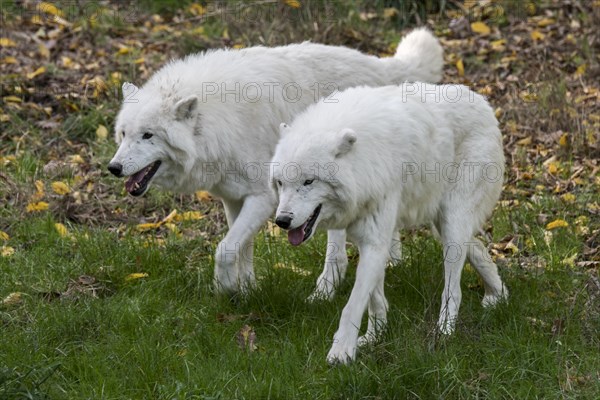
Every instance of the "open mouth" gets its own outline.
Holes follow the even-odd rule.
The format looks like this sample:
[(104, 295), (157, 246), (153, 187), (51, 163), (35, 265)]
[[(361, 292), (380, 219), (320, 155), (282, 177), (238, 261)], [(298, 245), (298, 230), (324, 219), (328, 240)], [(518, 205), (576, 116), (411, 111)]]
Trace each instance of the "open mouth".
[(288, 240), (292, 245), (297, 246), (299, 245), (311, 237), (313, 227), (319, 215), (322, 205), (320, 204), (313, 212), (306, 222), (299, 227), (288, 231)]
[(139, 196), (145, 193), (146, 190), (150, 181), (157, 171), (161, 164), (161, 160), (159, 160), (151, 164), (129, 177), (125, 184), (126, 189), (128, 193), (134, 196)]

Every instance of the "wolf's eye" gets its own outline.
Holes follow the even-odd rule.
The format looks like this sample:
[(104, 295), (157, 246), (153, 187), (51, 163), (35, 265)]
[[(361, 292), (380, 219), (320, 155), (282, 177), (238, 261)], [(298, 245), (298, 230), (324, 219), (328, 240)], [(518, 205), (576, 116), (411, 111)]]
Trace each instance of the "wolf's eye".
[(152, 138), (153, 136), (153, 134), (147, 132), (143, 134), (142, 139), (147, 139), (145, 140)]
[(125, 136), (125, 132), (123, 131), (121, 132), (123, 139)]
[(280, 186), (282, 186), (282, 184), (281, 180), (277, 180), (277, 184)]
[(314, 179), (307, 179), (309, 180), (305, 180), (303, 184), (305, 186), (307, 186), (313, 183)]

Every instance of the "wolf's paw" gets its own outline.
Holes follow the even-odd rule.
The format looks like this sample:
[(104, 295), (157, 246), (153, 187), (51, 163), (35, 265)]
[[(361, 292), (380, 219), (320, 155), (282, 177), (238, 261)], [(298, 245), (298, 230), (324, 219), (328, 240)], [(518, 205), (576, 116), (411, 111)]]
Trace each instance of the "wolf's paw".
[(487, 308), (491, 308), (495, 307), (499, 303), (508, 300), (508, 291), (506, 287), (502, 284), (502, 288), (499, 292), (495, 292), (490, 294), (486, 294), (483, 298), (482, 303), (483, 307)]
[(438, 331), (440, 334), (449, 336), (453, 334), (455, 330), (456, 320), (453, 318), (444, 318), (439, 320), (437, 325)]
[(357, 345), (359, 348), (362, 347), (366, 347), (375, 344), (378, 340), (379, 339), (378, 335), (371, 333), (368, 332), (364, 335), (359, 337), (357, 341)]
[(334, 338), (334, 343), (331, 348), (327, 356), (327, 361), (330, 365), (343, 364), (347, 364), (351, 362), (355, 359), (356, 351), (356, 338), (353, 339), (336, 334)]
[(332, 288), (329, 290), (323, 290), (317, 287), (312, 294), (308, 296), (306, 300), (310, 303), (315, 303), (325, 301), (329, 301), (333, 299), (335, 292), (336, 291)]

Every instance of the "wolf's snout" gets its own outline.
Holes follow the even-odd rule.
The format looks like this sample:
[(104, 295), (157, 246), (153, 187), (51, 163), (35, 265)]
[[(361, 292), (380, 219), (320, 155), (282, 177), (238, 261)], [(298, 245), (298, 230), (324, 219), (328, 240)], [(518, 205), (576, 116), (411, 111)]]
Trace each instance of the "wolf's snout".
[(280, 215), (276, 217), (275, 223), (281, 228), (283, 229), (287, 229), (291, 226), (292, 217), (293, 216), (284, 214), (285, 215)]
[(108, 170), (114, 175), (118, 177), (120, 177), (122, 174), (123, 167), (122, 164), (114, 162), (108, 165)]

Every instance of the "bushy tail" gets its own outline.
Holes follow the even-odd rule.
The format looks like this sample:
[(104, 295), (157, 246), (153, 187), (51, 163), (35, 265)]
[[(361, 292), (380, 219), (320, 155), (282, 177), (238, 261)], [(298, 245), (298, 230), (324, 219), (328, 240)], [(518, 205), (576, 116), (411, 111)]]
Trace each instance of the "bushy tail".
[(406, 67), (405, 76), (405, 80), (412, 81), (420, 81), (434, 83), (438, 82), (442, 79), (443, 59), (443, 50), (437, 38), (426, 28), (419, 28), (412, 31), (402, 39), (398, 47), (394, 58), (401, 60)]

